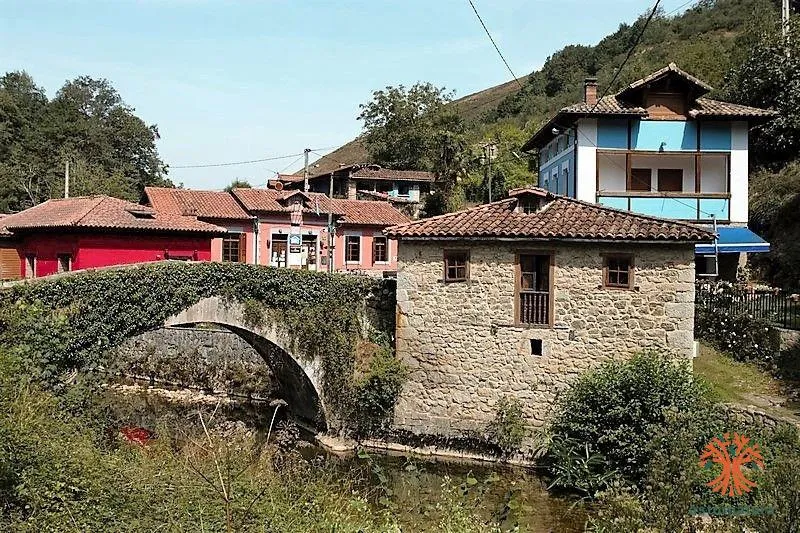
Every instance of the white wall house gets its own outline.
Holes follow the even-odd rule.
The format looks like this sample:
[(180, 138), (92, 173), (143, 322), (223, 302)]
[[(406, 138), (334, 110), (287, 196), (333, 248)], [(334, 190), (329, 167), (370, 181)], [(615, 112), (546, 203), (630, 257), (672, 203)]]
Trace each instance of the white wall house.
[(719, 235), (716, 243), (696, 246), (698, 275), (735, 276), (736, 270), (746, 253), (769, 252), (769, 244), (748, 229), (748, 134), (750, 127), (773, 118), (776, 112), (705, 98), (712, 87), (671, 64), (598, 101), (596, 79), (588, 78), (584, 86), (584, 101), (562, 109), (525, 144), (525, 151), (538, 150), (540, 158), (539, 186), (552, 192), (626, 211), (707, 225)]

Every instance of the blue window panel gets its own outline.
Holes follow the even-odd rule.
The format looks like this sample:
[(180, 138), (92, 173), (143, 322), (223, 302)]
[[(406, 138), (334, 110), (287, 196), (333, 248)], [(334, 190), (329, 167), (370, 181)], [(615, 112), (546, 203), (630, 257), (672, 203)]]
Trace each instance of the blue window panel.
[(631, 198), (631, 210), (638, 213), (670, 219), (687, 220), (693, 220), (697, 219), (697, 200), (689, 198)]
[(730, 203), (728, 199), (700, 199), (701, 218), (711, 220), (712, 216), (718, 220), (729, 220), (729, 205)]
[(640, 150), (658, 151), (662, 149), (666, 151), (696, 150), (697, 140), (696, 123), (688, 121), (636, 121), (632, 127), (631, 140), (633, 149)]
[(600, 120), (598, 124), (597, 143), (598, 148), (628, 149), (628, 124), (626, 120)]
[(731, 124), (727, 122), (716, 123), (712, 122), (703, 122), (700, 128), (700, 141), (702, 150), (721, 150), (726, 151), (731, 149)]
[(598, 197), (598, 203), (604, 206), (618, 209), (626, 211), (628, 210), (628, 198), (622, 197)]

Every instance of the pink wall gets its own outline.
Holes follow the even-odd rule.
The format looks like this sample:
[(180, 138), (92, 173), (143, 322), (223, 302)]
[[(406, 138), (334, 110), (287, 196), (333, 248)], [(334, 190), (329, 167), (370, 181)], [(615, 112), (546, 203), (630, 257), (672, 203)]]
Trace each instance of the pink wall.
[[(247, 263), (253, 263), (254, 254), (253, 250), (254, 240), (253, 224), (249, 222), (233, 223), (216, 220), (209, 220), (203, 219), (203, 220), (221, 227), (223, 227), (232, 232), (237, 233), (245, 233), (246, 245), (246, 251)], [(211, 261), (222, 261), (222, 249), (223, 237), (216, 237), (211, 240)]]
[[(337, 271), (361, 271), (366, 270), (373, 271), (396, 270), (397, 266), (397, 242), (392, 240), (388, 241), (389, 250), (388, 255), (389, 261), (384, 264), (380, 263), (375, 264), (372, 259), (373, 236), (380, 233), (382, 228), (373, 226), (356, 226), (346, 225), (337, 227), (334, 251), (334, 266)], [(259, 219), (259, 239), (261, 248), (259, 252), (259, 263), (263, 265), (269, 265), (272, 257), (272, 234), (281, 231), (287, 236), (290, 232), (291, 228), (288, 217), (268, 217)], [(309, 231), (318, 236), (319, 248), (319, 258), (316, 269), (324, 271), (328, 268), (323, 264), (322, 258), (327, 256), (327, 219), (323, 217), (316, 217), (305, 214), (301, 228), (301, 234), (305, 234)], [(345, 234), (359, 233), (361, 237), (361, 263), (345, 263)]]
[(211, 259), (211, 238), (207, 236), (192, 236), (87, 234), (51, 234), (43, 233), (25, 236), (19, 247), (21, 257), (23, 276), (26, 268), (25, 257), (30, 254), (36, 255), (36, 277), (46, 276), (58, 272), (58, 254), (69, 254), (72, 258), (72, 270), (163, 260), (166, 252), (172, 257), (191, 257), (195, 260), (206, 261)]

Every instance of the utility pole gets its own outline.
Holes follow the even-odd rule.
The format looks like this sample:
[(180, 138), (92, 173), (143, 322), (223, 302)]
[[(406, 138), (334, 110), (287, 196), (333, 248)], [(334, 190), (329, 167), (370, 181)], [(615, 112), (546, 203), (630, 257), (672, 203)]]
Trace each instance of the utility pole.
[(333, 197), (334, 177), (334, 172), (330, 172), (329, 193), (328, 225), (328, 244), (327, 248), (328, 260), (328, 269), (329, 273), (334, 273), (334, 249), (333, 207), (332, 201)]
[(64, 188), (64, 198), (69, 198), (70, 173), (70, 163), (68, 159), (65, 164), (65, 168), (64, 181), (65, 179)]
[(310, 188), (309, 183), (309, 174), (308, 170), (309, 164), (309, 154), (311, 150), (307, 147), (304, 151), (304, 160), (305, 158), (304, 167), (304, 192), (308, 192)]

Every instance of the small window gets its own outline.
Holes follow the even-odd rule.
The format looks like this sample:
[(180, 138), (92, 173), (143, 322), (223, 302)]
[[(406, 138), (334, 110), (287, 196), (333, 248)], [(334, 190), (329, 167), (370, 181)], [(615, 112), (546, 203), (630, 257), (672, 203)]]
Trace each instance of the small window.
[(538, 212), (540, 206), (540, 202), (538, 198), (532, 197), (529, 195), (519, 198), (518, 203), (518, 211), (519, 211), (525, 214), (532, 214)]
[(345, 235), (345, 261), (348, 263), (360, 263), (361, 249), (360, 251), (361, 237), (357, 235)]
[(633, 285), (633, 258), (630, 256), (606, 256), (604, 259), (604, 286), (612, 288), (623, 288), (630, 289)]
[(373, 263), (384, 263), (388, 262), (388, 241), (387, 237), (383, 236), (373, 236)]
[(550, 297), (552, 293), (552, 279), (550, 273), (551, 259), (550, 255), (543, 255), (523, 254), (518, 257), (517, 305), (518, 309), (517, 320), (518, 324), (549, 325), (551, 321)]
[(681, 192), (683, 189), (683, 169), (658, 169), (658, 190), (661, 192)]
[(58, 264), (58, 272), (60, 273), (65, 272), (69, 272), (71, 269), (71, 263), (72, 259), (70, 254), (60, 254), (57, 256)]
[(444, 253), (444, 280), (448, 282), (465, 281), (469, 278), (469, 251), (446, 250)]
[(222, 250), (222, 262), (245, 262), (245, 234), (233, 234), (223, 237)]
[(26, 266), (25, 271), (25, 278), (36, 278), (36, 256), (32, 254), (28, 254), (30, 255), (26, 255), (25, 266)]
[(401, 182), (399, 183), (398, 184), (398, 196), (409, 196), (410, 192), (410, 184), (406, 182)]
[(543, 343), (542, 339), (530, 339), (531, 355), (538, 356), (543, 356)]
[(651, 191), (651, 169), (647, 168), (631, 168), (631, 176), (630, 191), (643, 191), (647, 192)]

